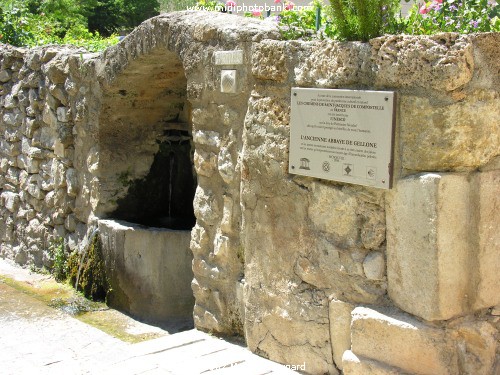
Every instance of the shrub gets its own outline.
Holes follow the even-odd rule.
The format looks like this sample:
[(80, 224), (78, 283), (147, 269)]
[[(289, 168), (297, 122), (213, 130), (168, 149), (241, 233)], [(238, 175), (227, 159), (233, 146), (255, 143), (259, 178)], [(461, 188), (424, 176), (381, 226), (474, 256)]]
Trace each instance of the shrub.
[(68, 264), (67, 262), (68, 258), (65, 249), (65, 243), (63, 238), (58, 238), (53, 241), (49, 247), (49, 256), (52, 263), (51, 272), (57, 281), (62, 281), (66, 280), (68, 268)]
[(395, 23), (396, 17), (400, 8), (400, 4), (399, 0), (330, 0), (332, 15), (332, 21), (335, 32), (339, 39), (344, 40), (357, 40), (366, 41), (370, 39), (381, 35)]

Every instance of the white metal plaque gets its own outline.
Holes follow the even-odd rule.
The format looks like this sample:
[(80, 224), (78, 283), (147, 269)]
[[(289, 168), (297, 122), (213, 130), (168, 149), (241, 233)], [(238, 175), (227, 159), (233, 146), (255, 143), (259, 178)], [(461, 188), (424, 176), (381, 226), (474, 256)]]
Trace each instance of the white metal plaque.
[(386, 189), (390, 189), (392, 184), (394, 126), (395, 122), (395, 93), (388, 91), (374, 91), (323, 89), (292, 88), (289, 167), (289, 173)]
[(214, 53), (215, 65), (238, 65), (243, 64), (243, 50), (235, 50), (233, 51), (218, 51)]

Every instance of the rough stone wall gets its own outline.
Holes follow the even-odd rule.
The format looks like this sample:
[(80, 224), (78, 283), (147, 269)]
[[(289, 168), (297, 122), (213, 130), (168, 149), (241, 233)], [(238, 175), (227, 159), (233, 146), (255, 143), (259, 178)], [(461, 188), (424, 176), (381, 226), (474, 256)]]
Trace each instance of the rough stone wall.
[[(284, 363), (305, 364), (309, 373), (382, 374), (396, 373), (429, 374), (494, 374), (498, 332), (498, 302), (499, 238), (497, 232), (499, 180), (499, 124), (498, 58), (489, 60), (499, 39), (498, 34), (467, 36), (443, 34), (430, 37), (386, 36), (364, 43), (262, 41), (253, 44), (252, 73), (256, 79), (245, 120), (242, 180), (242, 202), (245, 261), (245, 333), (250, 349)], [(288, 175), (288, 151), (290, 88), (294, 86), (306, 87), (393, 90), (398, 93), (394, 189), (387, 191)]]
[[(187, 12), (160, 16), (143, 24), (118, 45), (99, 55), (86, 55), (78, 51), (48, 47), (32, 50), (2, 47), (0, 78), (2, 83), (1, 112), (1, 255), (42, 265), (44, 251), (55, 236), (65, 237), (74, 249), (98, 217), (108, 217), (127, 188), (120, 177), (142, 178), (151, 164), (164, 121), (176, 115), (168, 106), (185, 106), (177, 115), (190, 124), (195, 150), (193, 163), (199, 181), (194, 201), (197, 222), (192, 231), (194, 314), (195, 324), (203, 330), (244, 335), (251, 350), (284, 364), (306, 364), (306, 373), (385, 374), (492, 374), (498, 371), (499, 260), (498, 211), (500, 128), (498, 34), (471, 35), (445, 34), (429, 37), (386, 36), (364, 43), (279, 41), (279, 35), (271, 25), (228, 15)], [(394, 90), (398, 93), (394, 188), (388, 191), (291, 175), (287, 173), (290, 106), (290, 88), (303, 87)], [(215, 51), (243, 50), (242, 65), (214, 65)], [(237, 70), (237, 93), (220, 93), (221, 68)]]
[(88, 122), (87, 99), (90, 86), (84, 83), (85, 73), (82, 69), (82, 62), (90, 56), (85, 51), (64, 47), (44, 47), (27, 50), (1, 46), (1, 84), (0, 161), (1, 223), (0, 228), (1, 242), (0, 255), (15, 259), (19, 264), (33, 263), (40, 266), (50, 264), (46, 251), (56, 237), (66, 238), (71, 249), (75, 249), (87, 231), (85, 209), (89, 203), (83, 192), (79, 179), (81, 164), (78, 155), (81, 145), (78, 141), (79, 134), (85, 131)]

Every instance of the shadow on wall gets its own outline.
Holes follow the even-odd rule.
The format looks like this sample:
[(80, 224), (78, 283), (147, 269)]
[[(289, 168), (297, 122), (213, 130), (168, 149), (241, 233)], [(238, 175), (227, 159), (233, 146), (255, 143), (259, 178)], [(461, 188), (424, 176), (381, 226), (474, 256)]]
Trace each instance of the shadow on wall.
[(164, 140), (159, 141), (159, 150), (155, 157), (148, 175), (143, 179), (132, 181), (126, 196), (118, 201), (118, 208), (110, 216), (114, 218), (152, 227), (168, 228), (178, 230), (191, 230), (196, 220), (194, 216), (193, 201), (196, 188), (196, 179), (194, 175), (192, 161), (192, 140), (188, 132), (183, 130), (169, 129), (165, 131)]

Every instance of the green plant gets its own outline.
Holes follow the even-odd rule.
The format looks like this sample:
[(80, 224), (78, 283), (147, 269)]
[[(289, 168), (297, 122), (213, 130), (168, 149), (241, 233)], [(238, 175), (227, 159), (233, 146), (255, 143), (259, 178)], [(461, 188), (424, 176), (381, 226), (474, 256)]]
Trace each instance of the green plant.
[[(314, 0), (309, 7), (304, 7), (297, 11), (290, 4), (289, 2), (284, 2), (285, 8), (277, 17), (278, 24), (281, 35), (286, 39), (310, 39), (315, 36), (322, 37), (324, 35), (332, 37), (333, 33), (330, 20), (327, 16), (330, 12), (330, 7), (325, 5), (319, 0)], [(324, 25), (319, 31), (315, 29), (320, 25)], [(318, 9), (319, 11), (319, 20), (318, 17)]]
[[(115, 35), (108, 38), (103, 38), (99, 34), (88, 31), (84, 16), (71, 14), (66, 17), (64, 12), (60, 9), (51, 13), (47, 13), (43, 10), (51, 10), (50, 4), (54, 4), (57, 0), (52, 0), (38, 4), (33, 1), (0, 7), (0, 42), (10, 44), (16, 46), (26, 46), (30, 47), (38, 45), (51, 44), (70, 44), (83, 47), (92, 52), (102, 50), (118, 42), (118, 38)], [(73, 12), (72, 8), (67, 9), (63, 7), (68, 12)]]
[(51, 272), (57, 281), (62, 281), (66, 280), (67, 275), (68, 271), (68, 265), (67, 261), (68, 259), (67, 254), (65, 250), (65, 243), (64, 238), (57, 238), (49, 245), (49, 256), (52, 263)]
[(29, 18), (25, 16), (20, 8), (14, 7), (16, 8), (6, 9), (0, 8), (0, 42), (20, 46), (25, 45), (34, 37), (29, 27)]
[(421, 5), (415, 3), (410, 11), (406, 19), (402, 20), (404, 33), (412, 34), (433, 34), (439, 32), (456, 32), (463, 33), (500, 31), (500, 7), (495, 0), (435, 0), (428, 1)]
[(397, 16), (399, 14), (400, 4), (399, 0), (330, 0), (332, 16), (331, 20), (335, 35), (342, 40), (357, 40), (366, 41), (372, 38), (380, 36), (396, 22)]

